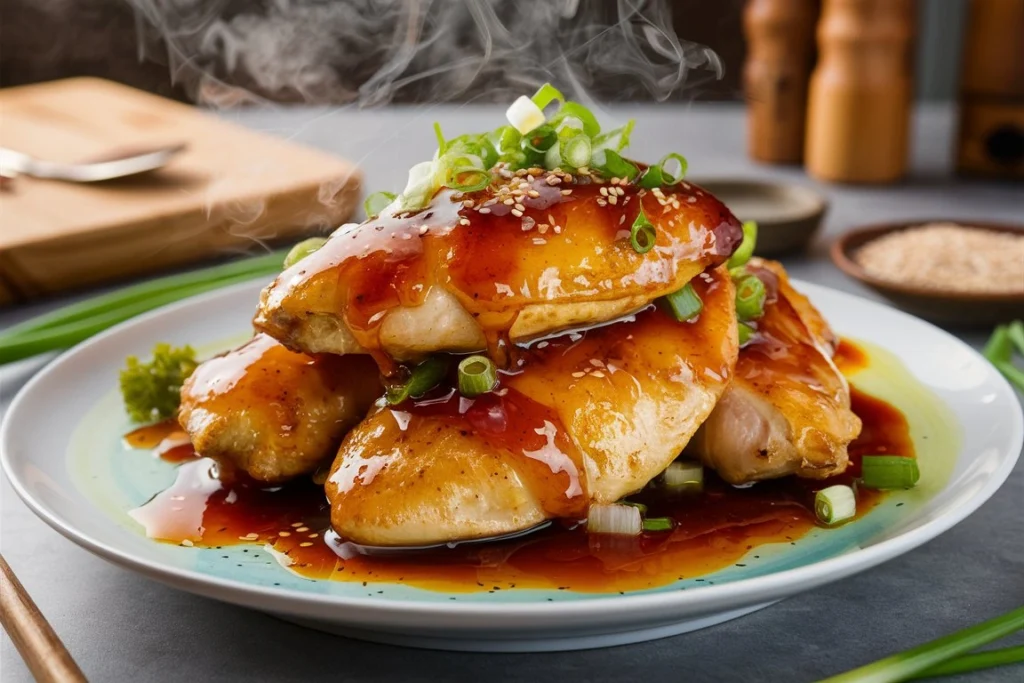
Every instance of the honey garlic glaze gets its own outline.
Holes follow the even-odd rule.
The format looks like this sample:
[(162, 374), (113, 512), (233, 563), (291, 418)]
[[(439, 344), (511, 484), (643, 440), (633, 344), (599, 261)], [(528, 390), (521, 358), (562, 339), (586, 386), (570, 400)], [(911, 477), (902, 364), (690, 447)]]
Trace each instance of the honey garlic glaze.
[[(630, 499), (649, 505), (648, 515), (672, 517), (676, 527), (670, 532), (650, 532), (636, 538), (589, 536), (582, 527), (557, 523), (523, 538), (422, 550), (373, 554), (337, 540), (330, 532), (328, 507), (321, 488), (304, 479), (268, 490), (241, 478), (229, 484), (218, 480), (216, 463), (206, 458), (179, 465), (176, 483), (131, 514), (154, 539), (209, 549), (237, 545), (264, 546), (292, 571), (308, 578), (363, 582), (389, 582), (454, 593), (504, 590), (518, 588), (565, 589), (583, 592), (616, 592), (657, 587), (682, 579), (699, 577), (733, 565), (765, 543), (792, 543), (815, 527), (812, 492), (835, 483), (851, 483), (859, 474), (861, 456), (878, 452), (915, 456), (907, 422), (899, 409), (853, 388), (852, 406), (865, 425), (861, 436), (850, 446), (851, 468), (842, 475), (817, 482), (788, 477), (743, 488), (730, 487), (708, 471), (703, 493), (678, 496), (653, 487)], [(887, 494), (858, 487), (858, 518), (873, 509)]]
[(677, 456), (724, 391), (737, 355), (733, 286), (725, 267), (695, 277), (693, 288), (705, 305), (696, 320), (681, 323), (653, 305), (623, 321), (540, 341), (520, 351), (495, 392), (471, 400), (460, 396), (446, 383), (420, 399), (378, 409), (350, 432), (342, 445), (326, 483), (334, 528), (348, 540), (371, 546), (408, 546), (509, 534), (551, 518), (582, 520), (591, 502), (612, 502), (642, 488)]
[[(469, 194), (442, 189), (427, 208), (414, 213), (380, 217), (337, 231), (320, 250), (286, 270), (264, 291), (255, 325), (286, 343), (304, 350), (343, 352), (350, 346), (310, 348), (317, 343), (299, 339), (296, 328), (306, 324), (324, 330), (342, 324), (363, 350), (372, 353), (386, 373), (394, 369), (379, 334), (389, 311), (419, 307), (435, 287), (455, 299), (494, 358), (502, 362), (509, 340), (518, 341), (558, 329), (622, 315), (682, 286), (698, 273), (727, 259), (743, 237), (739, 223), (722, 203), (698, 187), (684, 182), (669, 189), (646, 190), (625, 182), (610, 184), (588, 176), (532, 171), (506, 172), (490, 188)], [(630, 245), (630, 228), (642, 209), (656, 229), (655, 247), (643, 255)], [(432, 351), (473, 351), (476, 341), (441, 339)], [(550, 307), (602, 303), (600, 309), (584, 308), (556, 316)]]

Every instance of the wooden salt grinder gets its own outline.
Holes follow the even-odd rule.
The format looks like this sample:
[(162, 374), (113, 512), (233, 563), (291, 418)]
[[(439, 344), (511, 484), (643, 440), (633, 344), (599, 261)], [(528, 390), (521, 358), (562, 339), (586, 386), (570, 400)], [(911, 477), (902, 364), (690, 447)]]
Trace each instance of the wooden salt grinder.
[(748, 153), (753, 159), (770, 163), (801, 163), (803, 155), (807, 84), (810, 73), (817, 5), (816, 0), (748, 0), (743, 15), (744, 32), (747, 43), (747, 56), (743, 71), (743, 77), (748, 119)]
[(817, 29), (819, 61), (810, 81), (805, 159), (808, 174), (824, 180), (843, 182), (884, 183), (898, 180), (905, 173), (908, 153), (908, 133), (912, 87), (910, 56), (914, 11), (914, 0), (824, 0), (822, 16)]

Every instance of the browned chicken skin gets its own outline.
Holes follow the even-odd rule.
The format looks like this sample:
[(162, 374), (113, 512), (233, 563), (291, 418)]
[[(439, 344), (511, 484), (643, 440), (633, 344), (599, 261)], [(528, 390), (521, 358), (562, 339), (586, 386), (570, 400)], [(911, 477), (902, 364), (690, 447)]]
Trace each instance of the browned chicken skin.
[[(738, 221), (717, 199), (688, 183), (652, 192), (633, 185), (600, 185), (547, 174), (532, 176), (523, 171), (489, 189), (471, 194), (440, 191), (427, 209), (404, 217), (381, 217), (336, 233), (320, 250), (282, 273), (262, 294), (254, 325), (292, 348), (308, 352), (367, 353), (398, 360), (415, 359), (432, 352), (500, 351), (499, 340), (524, 341), (621, 317), (682, 286), (699, 273), (724, 261), (742, 237)], [(641, 208), (656, 229), (655, 247), (641, 254), (630, 245), (630, 228)]]
[(345, 432), (363, 417), (372, 403), (382, 392), (375, 363), (364, 356), (332, 357), (312, 357), (290, 351), (268, 336), (259, 334), (243, 346), (202, 363), (182, 388), (179, 422), (189, 435), (198, 454), (218, 460), (227, 473), (237, 468), (259, 481), (274, 483), (312, 472), (332, 457)]
[(764, 274), (762, 280), (777, 282), (775, 298), (767, 304), (764, 317), (757, 321), (757, 336), (740, 351), (735, 377), (712, 414), (692, 440), (688, 449), (729, 483), (739, 484), (791, 475), (809, 478), (823, 478), (843, 472), (848, 465), (847, 447), (860, 432), (861, 422), (851, 409), (848, 383), (831, 360), (837, 342), (833, 332), (808, 299), (793, 289), (780, 263), (753, 258), (747, 269)]
[(345, 437), (326, 484), (334, 529), (351, 542), (377, 546), (412, 546), (512, 533), (552, 518), (582, 519), (591, 502), (613, 502), (642, 488), (673, 461), (714, 406), (732, 373), (737, 351), (733, 286), (723, 267), (694, 281), (705, 306), (697, 321), (680, 323), (654, 307), (639, 313), (635, 319), (535, 344), (525, 355), (521, 369), (503, 377), (501, 390), (469, 401), (454, 394), (377, 410)]

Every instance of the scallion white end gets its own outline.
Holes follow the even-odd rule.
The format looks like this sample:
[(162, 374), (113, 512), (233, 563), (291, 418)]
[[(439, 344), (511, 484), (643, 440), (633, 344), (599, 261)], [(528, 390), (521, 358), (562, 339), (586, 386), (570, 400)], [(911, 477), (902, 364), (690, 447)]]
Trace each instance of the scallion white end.
[(701, 464), (690, 461), (676, 461), (669, 465), (662, 475), (663, 482), (666, 488), (675, 491), (686, 491), (699, 492), (703, 490), (704, 478), (704, 470)]
[(816, 517), (821, 523), (831, 526), (838, 524), (854, 517), (856, 513), (856, 496), (854, 491), (851, 487), (844, 485), (834, 485), (816, 492), (814, 505)]
[(639, 536), (642, 532), (642, 517), (640, 509), (634, 506), (621, 504), (594, 504), (589, 507), (587, 526), (588, 533), (606, 534), (632, 536)]
[(520, 95), (507, 110), (506, 115), (509, 123), (523, 136), (546, 122), (546, 118), (541, 108), (528, 97)]

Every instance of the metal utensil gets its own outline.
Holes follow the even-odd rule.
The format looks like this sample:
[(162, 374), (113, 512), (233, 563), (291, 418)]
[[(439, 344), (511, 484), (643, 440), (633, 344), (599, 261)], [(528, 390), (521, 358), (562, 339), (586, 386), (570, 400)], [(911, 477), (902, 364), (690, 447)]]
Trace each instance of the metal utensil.
[(18, 175), (85, 183), (102, 181), (125, 177), (155, 170), (167, 164), (171, 158), (186, 148), (185, 143), (157, 148), (122, 150), (90, 161), (78, 163), (66, 163), (41, 160), (11, 149), (0, 148), (0, 175), (10, 177)]

